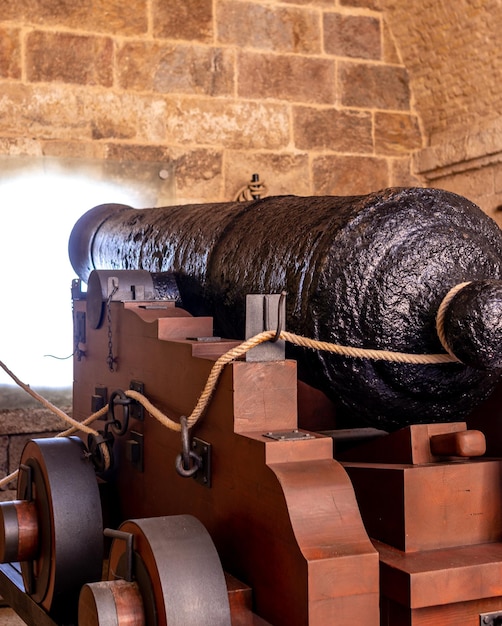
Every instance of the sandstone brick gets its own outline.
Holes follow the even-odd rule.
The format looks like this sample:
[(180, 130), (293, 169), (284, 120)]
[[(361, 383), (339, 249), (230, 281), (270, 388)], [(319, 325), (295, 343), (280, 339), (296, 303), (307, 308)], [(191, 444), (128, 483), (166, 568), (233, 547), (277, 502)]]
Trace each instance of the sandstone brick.
[(379, 18), (361, 15), (349, 15), (327, 12), (323, 17), (324, 35), (324, 49), (329, 54), (357, 58), (379, 60), (382, 54), (381, 47), (381, 23)]
[(404, 157), (396, 158), (391, 159), (390, 166), (391, 169), (390, 186), (427, 187), (425, 180), (414, 174), (412, 170), (411, 159), (408, 155)]
[(8, 136), (14, 127), (17, 133), (34, 136), (41, 140), (82, 140), (110, 138), (117, 139), (134, 139), (157, 144), (165, 139), (165, 101), (151, 96), (128, 94), (115, 94), (110, 92), (89, 90), (85, 88), (54, 83), (50, 84), (28, 85), (14, 83), (5, 85), (0, 95), (0, 135)]
[[(23, 409), (4, 410), (0, 411), (0, 417), (1, 421), (0, 430), (0, 434), (5, 435), (11, 435), (25, 433), (32, 434), (64, 430), (66, 426), (65, 422), (60, 418), (47, 409), (39, 408), (21, 408)], [(63, 408), (68, 414), (70, 407)]]
[(341, 6), (364, 8), (375, 10), (379, 10), (383, 8), (382, 7), (381, 0), (339, 0)]
[(493, 168), (494, 182), (494, 191), (497, 193), (502, 193), (502, 165), (501, 163), (497, 163)]
[(467, 198), (475, 203), (479, 203), (481, 198), (487, 195), (492, 195), (495, 193), (493, 171), (491, 167), (477, 169), (472, 169), (467, 172), (462, 172), (434, 179), (432, 182), (433, 185), (461, 195)]
[(40, 142), (42, 152), (44, 156), (65, 159), (102, 159), (105, 155), (105, 146), (97, 143), (50, 140)]
[(5, 435), (0, 436), (0, 478), (1, 478), (8, 474), (8, 455), (9, 437)]
[(5, 78), (18, 79), (21, 77), (21, 54), (20, 31), (16, 29), (0, 28), (0, 76)]
[(375, 157), (345, 156), (332, 155), (319, 157), (313, 160), (313, 195), (355, 195), (366, 194), (389, 186), (390, 177), (387, 160)]
[(221, 150), (203, 149), (195, 149), (187, 151), (172, 150), (175, 173), (176, 203), (195, 202), (208, 202), (221, 200), (221, 191), (223, 180), (223, 154)]
[(321, 34), (319, 14), (310, 10), (260, 5), (254, 2), (246, 2), (230, 0), (217, 3), (217, 37), (222, 43), (235, 45), (241, 48), (248, 47), (271, 50), (279, 52), (289, 52), (307, 54), (313, 54), (321, 52)]
[(120, 144), (110, 143), (105, 146), (104, 158), (112, 160), (127, 161), (156, 162), (170, 161), (169, 149), (165, 146), (150, 146), (131, 144)]
[(44, 153), (40, 142), (34, 139), (25, 137), (16, 138), (10, 137), (0, 137), (0, 153), (5, 155), (16, 156), (40, 156)]
[(238, 60), (238, 95), (245, 98), (267, 99), (272, 98), (299, 102), (320, 104), (333, 102), (335, 95), (335, 82), (334, 61), (325, 59), (288, 55), (289, 56), (248, 53), (240, 53)]
[(240, 148), (245, 149), (257, 148), (264, 149), (276, 149), (284, 147), (289, 143), (289, 116), (287, 107), (275, 104), (208, 99), (186, 99), (168, 102), (165, 118), (167, 129), (165, 140), (170, 145), (189, 144), (203, 146), (223, 146), (228, 149)]
[(408, 75), (405, 68), (391, 65), (381, 65), (364, 63), (342, 62), (340, 66), (341, 101), (344, 106), (354, 107), (401, 110), (408, 110), (410, 106), (410, 93)]
[(307, 154), (286, 154), (236, 151), (232, 151), (228, 156), (225, 162), (225, 199), (234, 200), (240, 190), (249, 183), (253, 174), (258, 172), (260, 180), (266, 185), (266, 195), (310, 195), (309, 159)]
[(401, 114), (382, 112), (376, 112), (375, 117), (375, 148), (377, 153), (383, 155), (401, 155), (407, 152), (418, 149), (422, 147), (422, 139), (417, 118), (409, 114)]
[(373, 153), (373, 142), (372, 133), (373, 129), (372, 116), (369, 112), (328, 109), (322, 109), (303, 107), (295, 107), (293, 111), (294, 137), (295, 147), (304, 150), (312, 150), (327, 149), (340, 152)]
[(153, 44), (149, 42), (125, 43), (117, 53), (118, 83), (123, 89), (169, 93), (202, 94), (214, 96), (233, 94), (234, 86), (234, 54), (227, 49), (185, 45), (171, 45)]
[(189, 0), (166, 2), (162, 0), (153, 0), (152, 10), (154, 35), (161, 38), (180, 39), (203, 42), (211, 42), (213, 38), (213, 23), (212, 0)]
[(42, 2), (30, 0), (0, 0), (0, 13), (2, 19), (24, 24), (67, 27), (101, 33), (108, 33), (130, 35), (145, 33), (147, 29), (147, 8), (148, 0), (131, 0), (125, 3), (114, 0), (81, 0), (77, 3), (73, 0), (59, 0), (55, 2)]
[(317, 7), (332, 6), (335, 4), (335, 0), (278, 0), (284, 4), (306, 5), (310, 5), (313, 7)]
[(384, 20), (383, 25), (383, 51), (382, 58), (386, 63), (391, 64), (403, 64), (393, 36), (388, 24), (386, 20)]
[(64, 33), (55, 33), (35, 31), (28, 35), (26, 46), (26, 68), (28, 80), (33, 81), (58, 81), (94, 85), (100, 85), (110, 87), (113, 83), (112, 59), (113, 51), (113, 44), (110, 38), (81, 36)]

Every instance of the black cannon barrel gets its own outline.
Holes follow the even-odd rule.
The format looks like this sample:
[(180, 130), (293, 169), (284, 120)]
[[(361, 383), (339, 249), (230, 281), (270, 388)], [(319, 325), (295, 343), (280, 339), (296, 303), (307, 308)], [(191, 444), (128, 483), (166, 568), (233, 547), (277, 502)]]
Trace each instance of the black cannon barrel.
[[(390, 430), (411, 423), (459, 420), (491, 392), (501, 372), (502, 302), (502, 235), (497, 225), (475, 205), (461, 196), (437, 189), (395, 188), (357, 197), (271, 197), (251, 202), (189, 205), (136, 210), (122, 205), (101, 205), (88, 212), (76, 223), (70, 238), (70, 257), (76, 273), (86, 282), (92, 269), (135, 269), (175, 273), (183, 304), (192, 314), (213, 314), (218, 332), (228, 337), (244, 337), (245, 294), (287, 291), (287, 327), (291, 331), (308, 337), (353, 346), (423, 354), (444, 352), (436, 332), (436, 312), (447, 292), (458, 283), (486, 281), (488, 285), (471, 288), (477, 303), (471, 321), (461, 326), (473, 307), (469, 295), (458, 293), (446, 333), (463, 355), (463, 363), (416, 365), (356, 359), (292, 347), (289, 354), (298, 360), (300, 377), (328, 394), (355, 425), (367, 423)], [(462, 337), (467, 331), (475, 338), (464, 350)]]

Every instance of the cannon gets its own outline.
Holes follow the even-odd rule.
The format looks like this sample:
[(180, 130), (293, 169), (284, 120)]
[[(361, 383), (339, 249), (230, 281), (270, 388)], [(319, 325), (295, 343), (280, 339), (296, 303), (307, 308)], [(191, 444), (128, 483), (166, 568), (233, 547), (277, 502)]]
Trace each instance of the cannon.
[(300, 379), (324, 392), (336, 404), (339, 422), (349, 425), (370, 425), (389, 430), (411, 424), (462, 418), (490, 394), (501, 374), (501, 318), (502, 235), (497, 225), (470, 201), (440, 189), (391, 189), (361, 197), (271, 197), (244, 203), (167, 207), (144, 210), (105, 204), (87, 213), (76, 224), (70, 238), (70, 256), (74, 269), (85, 282), (92, 270), (146, 270), (153, 273), (170, 273), (175, 279), (183, 307), (194, 315), (214, 315), (216, 333), (231, 338), (244, 337), (245, 296), (254, 293), (288, 293), (287, 326), (296, 334), (344, 345), (411, 353), (444, 353), (436, 328), (436, 316), (442, 300), (455, 285), (472, 283), (454, 297), (445, 316), (445, 335), (461, 362), (432, 365), (400, 364), (338, 356), (291, 347), (287, 354), (298, 361)]
[[(60, 438), (30, 441), (22, 452), (16, 500), (0, 506), (0, 593), (31, 626), (172, 626), (347, 626), (357, 623), (392, 626), (497, 624), (502, 615), (502, 437), (492, 429), (490, 443), (485, 435), (501, 415), (493, 400), (500, 368), (498, 324), (501, 237), (495, 225), (467, 200), (439, 190), (393, 189), (358, 198), (273, 198), (249, 203), (140, 210), (105, 204), (85, 214), (72, 231), (69, 252), (80, 279), (73, 283), (74, 357), (73, 415), (81, 429)], [(295, 347), (286, 359), (283, 351), (284, 327), (307, 337), (359, 347), (439, 356), (439, 363), (383, 362)], [(309, 408), (299, 376), (324, 411), (336, 404), (334, 429), (304, 428)], [(243, 337), (263, 330), (271, 342), (266, 351)], [(486, 456), (487, 444), (498, 453)]]

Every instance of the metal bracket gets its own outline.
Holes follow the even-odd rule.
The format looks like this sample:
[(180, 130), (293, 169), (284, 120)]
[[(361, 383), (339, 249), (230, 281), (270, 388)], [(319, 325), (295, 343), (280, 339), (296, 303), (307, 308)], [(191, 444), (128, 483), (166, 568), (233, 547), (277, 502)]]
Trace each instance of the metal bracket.
[(144, 435), (135, 431), (129, 431), (130, 438), (126, 442), (126, 458), (136, 470), (140, 473), (144, 471)]
[[(133, 401), (130, 406), (130, 417), (131, 417), (140, 421), (144, 421), (144, 407), (138, 402)], [(144, 395), (144, 384), (140, 381), (134, 380), (130, 382), (129, 389), (135, 391)]]
[(479, 622), (480, 626), (502, 626), (502, 611), (495, 611), (497, 612), (484, 613), (479, 616), (480, 620)]
[[(251, 294), (246, 296), (246, 318), (245, 337), (248, 339), (264, 331), (272, 330), (276, 331), (279, 329), (285, 330), (285, 325), (284, 321), (286, 316), (285, 295), (279, 294), (257, 295)], [(285, 356), (285, 342), (281, 340), (265, 342), (253, 348), (246, 353), (246, 361), (273, 361), (284, 360)]]
[(193, 477), (195, 481), (204, 486), (210, 488), (211, 486), (211, 456), (212, 448), (211, 444), (198, 438), (194, 437), (192, 440), (191, 445), (192, 449), (202, 460), (201, 468), (197, 471)]
[(310, 433), (306, 432), (302, 432), (296, 429), (291, 431), (283, 431), (267, 432), (262, 435), (266, 437), (274, 440), (281, 441), (297, 441), (302, 440), (313, 439), (316, 437)]

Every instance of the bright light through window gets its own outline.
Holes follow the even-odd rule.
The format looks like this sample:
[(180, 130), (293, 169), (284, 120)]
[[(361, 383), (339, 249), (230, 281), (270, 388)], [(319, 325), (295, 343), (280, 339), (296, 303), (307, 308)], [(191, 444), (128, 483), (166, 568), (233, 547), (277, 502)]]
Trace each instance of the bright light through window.
[[(76, 277), (68, 258), (68, 240), (72, 227), (81, 215), (96, 205), (109, 202), (133, 204), (132, 194), (118, 186), (93, 182), (86, 178), (68, 175), (34, 174), (0, 182), (1, 232), (0, 258), (2, 295), (0, 309), (0, 360), (23, 381), (34, 387), (70, 387), (72, 383), (72, 358), (68, 358), (73, 350), (72, 339), (71, 280)], [(0, 384), (15, 384), (9, 376), (0, 370)]]

